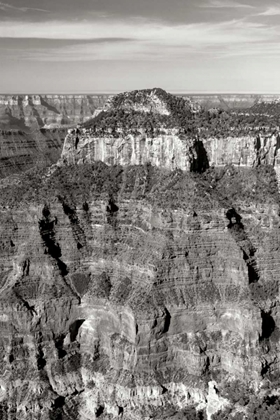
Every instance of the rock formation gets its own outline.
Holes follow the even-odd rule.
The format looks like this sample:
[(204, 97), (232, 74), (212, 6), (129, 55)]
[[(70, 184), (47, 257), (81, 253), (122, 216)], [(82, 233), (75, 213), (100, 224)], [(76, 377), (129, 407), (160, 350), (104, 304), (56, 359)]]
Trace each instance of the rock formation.
[(29, 170), (35, 166), (44, 166), (53, 164), (57, 161), (61, 154), (64, 138), (66, 134), (66, 130), (61, 129), (43, 130), (45, 129), (31, 131), (27, 130), (9, 129), (11, 130), (0, 130), (0, 178), (1, 178), (24, 171)]
[[(280, 236), (279, 195), (276, 175), (278, 138), (271, 133), (264, 137), (200, 138), (198, 131), (188, 131), (184, 116), (178, 117), (177, 101), (158, 90), (140, 95), (139, 100), (127, 106), (130, 95), (118, 97), (95, 120), (68, 133), (60, 162), (49, 171), (38, 168), (0, 185), (1, 252), (0, 315), (2, 329), (1, 342), (0, 412), (3, 419), (69, 420), (114, 419), (134, 420), (187, 419), (264, 419), (267, 411), (272, 419), (279, 414), (279, 329), (280, 325), (279, 286), (279, 256)], [(181, 104), (189, 122), (195, 120), (198, 109), (187, 100)], [(115, 113), (126, 113), (117, 128), (109, 133), (108, 117), (113, 119)], [(144, 126), (143, 131), (133, 135), (140, 127), (127, 125), (132, 117)], [(148, 102), (156, 96), (155, 105)], [(161, 123), (162, 134), (156, 133)], [(225, 151), (223, 155), (218, 141)]]
[(121, 136), (115, 139), (111, 136), (101, 137), (92, 136), (88, 132), (76, 134), (76, 130), (71, 130), (65, 141), (62, 153), (61, 160), (64, 164), (83, 164), (87, 162), (102, 161), (107, 164), (132, 165), (140, 165), (148, 163), (168, 169), (172, 170), (176, 169), (189, 170), (197, 162), (198, 158), (196, 151), (200, 144), (194, 139), (190, 139), (179, 136), (176, 129), (164, 130), (162, 134), (156, 137), (147, 137), (141, 128), (138, 135), (133, 135)]
[(5, 128), (5, 124), (10, 126), (13, 124), (29, 126), (36, 126), (48, 128), (49, 127), (59, 127), (62, 125), (71, 125), (81, 123), (92, 117), (95, 110), (103, 106), (108, 99), (108, 95), (0, 95), (0, 128)]
[[(267, 132), (262, 132), (259, 127), (253, 126), (254, 131), (243, 135), (233, 133), (222, 136), (208, 135), (200, 136), (200, 128), (190, 133), (171, 115), (177, 112), (175, 105), (172, 109), (168, 104), (169, 97), (162, 94), (160, 90), (154, 89), (143, 95), (143, 91), (137, 91), (111, 98), (105, 106), (102, 113), (105, 118), (104, 129), (100, 132), (100, 125), (102, 125), (102, 118), (90, 120), (84, 127), (76, 129), (70, 129), (64, 143), (61, 160), (62, 164), (81, 164), (100, 160), (110, 165), (139, 165), (148, 163), (171, 170), (178, 169), (185, 170), (204, 169), (210, 165), (223, 166), (230, 164), (250, 167), (262, 164), (274, 166), (280, 179), (280, 135), (272, 129)], [(132, 115), (135, 121), (120, 127), (120, 121), (110, 127), (105, 124), (111, 122), (110, 115), (121, 110)], [(152, 131), (138, 123), (137, 116), (138, 112), (150, 115), (155, 114), (166, 116), (166, 120), (152, 121)], [(189, 113), (188, 117), (191, 122), (201, 109), (191, 102), (184, 100), (185, 113)], [(179, 106), (183, 106), (180, 101)]]
[[(75, 95), (58, 94), (60, 95), (45, 94), (41, 95), (0, 95), (0, 129), (18, 128), (22, 128), (23, 123), (25, 126), (52, 127), (57, 127), (83, 123), (99, 113), (105, 106), (109, 106), (108, 98), (113, 95), (105, 94)], [(190, 95), (191, 103), (201, 105), (206, 109), (217, 108), (226, 110), (235, 109), (243, 109), (247, 110), (251, 107), (256, 113), (271, 111), (271, 103), (277, 105), (279, 99), (279, 95), (201, 95)], [(177, 95), (187, 100), (189, 100), (189, 95)], [(151, 102), (153, 107), (156, 102), (155, 97)], [(137, 108), (135, 101), (133, 106)], [(146, 108), (150, 111), (152, 108)]]
[(96, 109), (103, 106), (109, 95), (0, 95), (0, 140), (1, 146), (0, 169), (0, 177), (10, 175), (22, 170), (27, 170), (33, 167), (37, 164), (50, 164), (55, 163), (61, 154), (61, 150), (65, 136), (65, 127), (72, 126), (83, 122), (92, 117)]

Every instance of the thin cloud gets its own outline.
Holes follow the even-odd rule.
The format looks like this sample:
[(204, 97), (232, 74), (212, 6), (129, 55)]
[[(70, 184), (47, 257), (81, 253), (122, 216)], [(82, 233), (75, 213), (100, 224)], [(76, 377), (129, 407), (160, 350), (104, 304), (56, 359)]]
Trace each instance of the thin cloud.
[(263, 12), (259, 13), (258, 12), (258, 16), (275, 16), (280, 15), (280, 7), (269, 7), (268, 9)]
[(13, 10), (22, 12), (33, 11), (46, 12), (50, 12), (47, 10), (38, 8), (20, 7), (16, 7), (6, 3), (0, 2), (0, 10), (4, 11), (8, 11)]
[[(102, 22), (98, 21), (94, 23), (84, 22), (50, 22), (46, 23), (26, 22), (2, 22), (0, 29), (0, 38), (4, 39), (8, 37), (15, 39), (25, 38), (36, 39), (36, 47), (22, 50), (16, 57), (21, 59), (45, 61), (86, 61), (109, 60), (138, 60), (142, 61), (165, 60), (184, 60), (189, 57), (196, 56), (224, 57), (230, 55), (263, 55), (269, 53), (279, 55), (277, 48), (280, 32), (280, 28), (266, 25), (259, 22), (250, 22), (239, 19), (216, 24), (204, 23), (177, 25), (170, 25), (162, 23), (145, 22), (137, 20), (128, 22), (107, 20)], [(68, 40), (67, 45), (55, 47), (55, 43), (62, 40)], [(44, 45), (44, 49), (40, 48), (40, 37)], [(47, 44), (49, 38), (49, 47)]]
[(225, 45), (229, 43), (238, 43), (247, 42), (264, 41), (274, 37), (279, 37), (278, 29), (261, 23), (251, 22), (246, 22), (242, 19), (238, 20), (233, 20), (215, 24), (206, 22), (180, 25), (170, 25), (160, 22), (156, 23), (146, 22), (131, 19), (128, 22), (113, 20), (90, 22), (71, 22), (67, 21), (37, 22), (27, 22), (5, 21), (1, 23), (0, 30), (0, 38), (30, 38), (87, 40), (92, 39), (121, 38), (155, 42), (172, 45), (185, 45), (189, 44), (196, 45)]
[(210, 1), (210, 2), (201, 6), (201, 7), (214, 8), (240, 8), (253, 9), (254, 7), (250, 5), (237, 2), (233, 1), (214, 0), (212, 0)]

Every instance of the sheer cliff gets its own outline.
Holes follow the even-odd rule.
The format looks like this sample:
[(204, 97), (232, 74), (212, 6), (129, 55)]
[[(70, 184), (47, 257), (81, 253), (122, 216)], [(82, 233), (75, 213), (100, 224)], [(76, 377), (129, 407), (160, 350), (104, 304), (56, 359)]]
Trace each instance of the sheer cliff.
[(255, 129), (249, 135), (231, 130), (232, 137), (213, 135), (207, 113), (204, 134), (197, 129), (202, 109), (188, 100), (181, 101), (157, 89), (120, 95), (110, 100), (102, 112), (83, 126), (70, 130), (66, 137), (61, 159), (47, 171), (39, 167), (0, 183), (1, 274), (0, 289), (1, 353), (2, 373), (0, 377), (0, 412), (3, 419), (74, 420), (108, 419), (140, 420), (157, 419), (191, 420), (252, 419), (279, 419), (279, 343), (280, 333), (279, 276), (280, 218), (277, 176), (278, 134)]

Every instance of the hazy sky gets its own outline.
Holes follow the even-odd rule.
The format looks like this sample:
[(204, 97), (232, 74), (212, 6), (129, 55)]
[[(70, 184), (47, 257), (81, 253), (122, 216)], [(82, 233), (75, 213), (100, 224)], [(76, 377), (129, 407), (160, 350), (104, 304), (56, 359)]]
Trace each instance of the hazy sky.
[(203, 92), (280, 92), (280, 2), (268, 0), (161, 0), (11, 0), (0, 3), (0, 93), (34, 93), (118, 91), (151, 87), (161, 87), (170, 91)]

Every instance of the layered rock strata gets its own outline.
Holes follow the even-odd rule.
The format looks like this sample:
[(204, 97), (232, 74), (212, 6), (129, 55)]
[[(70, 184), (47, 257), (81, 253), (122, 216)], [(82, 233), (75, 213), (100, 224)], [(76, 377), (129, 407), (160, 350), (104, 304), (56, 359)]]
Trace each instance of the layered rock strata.
[(0, 178), (1, 178), (28, 170), (36, 166), (44, 166), (56, 163), (61, 154), (64, 138), (66, 134), (66, 130), (35, 130), (32, 132), (28, 130), (0, 130)]
[(59, 164), (77, 164), (92, 163), (96, 161), (102, 161), (110, 165), (140, 165), (149, 163), (153, 165), (171, 170), (179, 169), (186, 170), (190, 170), (194, 167), (207, 164), (203, 155), (203, 146), (201, 142), (196, 139), (191, 139), (185, 136), (179, 134), (177, 129), (163, 130), (161, 135), (157, 137), (148, 137), (141, 128), (138, 135), (129, 135), (116, 138), (112, 136), (100, 137), (93, 136), (86, 130), (79, 130), (71, 129), (66, 137), (63, 148), (61, 158)]
[[(71, 95), (65, 95), (61, 94), (57, 95), (46, 94), (40, 95), (2, 95), (0, 97), (0, 128), (10, 128), (11, 124), (16, 124), (18, 129), (22, 122), (27, 126), (33, 126), (35, 123), (42, 127), (80, 124), (95, 116), (103, 109), (111, 95), (107, 94)], [(192, 104), (200, 104), (204, 109), (215, 108), (228, 110), (233, 109), (248, 109), (252, 107), (259, 113), (259, 104), (263, 103), (267, 105), (272, 102), (276, 103), (280, 96), (274, 95), (197, 95), (177, 95), (187, 100), (190, 96)], [(150, 111), (150, 107), (146, 108)], [(137, 109), (137, 104), (134, 108)]]
[[(1, 188), (1, 225), (2, 233), (0, 306), (2, 327), (1, 344), (2, 359), (1, 404), (3, 419), (64, 419), (121, 418), (128, 419), (159, 418), (169, 411), (173, 413), (192, 407), (204, 411), (209, 419), (221, 408), (232, 406), (231, 397), (222, 394), (225, 384), (239, 381), (239, 387), (248, 385), (252, 393), (261, 393), (266, 378), (277, 377), (279, 371), (278, 354), (279, 303), (278, 276), (279, 217), (278, 194), (275, 188), (263, 198), (264, 185), (256, 195), (252, 193), (244, 201), (240, 192), (232, 198), (222, 198), (219, 188), (231, 188), (229, 182), (240, 187), (243, 175), (250, 180), (264, 175), (255, 169), (225, 173), (215, 188), (202, 178), (178, 171), (168, 174), (148, 166), (110, 168), (99, 163), (92, 166), (61, 168), (44, 181), (40, 190), (35, 186), (36, 177), (13, 187)], [(269, 392), (276, 390), (272, 382)], [(243, 408), (238, 402), (234, 409)]]
[[(110, 98), (100, 114), (81, 127), (69, 130), (64, 143), (60, 164), (76, 164), (91, 163), (100, 160), (110, 165), (136, 165), (148, 163), (171, 170), (177, 169), (202, 171), (212, 165), (218, 166), (233, 165), (253, 167), (262, 164), (273, 165), (277, 171), (280, 163), (280, 138), (276, 127), (264, 127), (263, 123), (256, 127), (256, 123), (249, 120), (247, 128), (248, 134), (244, 135), (236, 134), (240, 129), (236, 126), (226, 128), (233, 134), (225, 135), (212, 135), (207, 132), (208, 126), (202, 128), (198, 125), (204, 122), (201, 108), (189, 99), (182, 102), (160, 89), (128, 92)], [(218, 112), (208, 113), (208, 120), (218, 120), (219, 124), (226, 124), (227, 118), (239, 119), (238, 115), (228, 115), (219, 121)]]
[(202, 169), (211, 166), (223, 166), (232, 164), (243, 167), (253, 167), (262, 164), (274, 166), (279, 178), (280, 170), (280, 136), (273, 134), (250, 136), (217, 138), (209, 137), (199, 140), (199, 136), (182, 135), (178, 129), (162, 129), (162, 135), (150, 137), (145, 131), (140, 129), (137, 135), (119, 133), (119, 137), (115, 137), (109, 134), (103, 137), (94, 135), (91, 130), (83, 129), (71, 129), (66, 136), (59, 164), (75, 164), (92, 163), (99, 160), (111, 165), (140, 165), (146, 163), (172, 170), (177, 169), (185, 170)]
[(55, 127), (63, 125), (73, 125), (81, 123), (92, 117), (96, 109), (103, 107), (108, 98), (108, 95), (0, 95), (0, 127), (8, 127), (15, 123), (19, 126), (23, 123), (27, 126), (34, 126), (34, 124), (40, 127)]
[[(280, 326), (279, 295), (279, 252), (280, 240), (279, 193), (277, 187), (278, 135), (254, 136), (226, 139), (200, 139), (185, 132), (180, 127), (162, 128), (162, 134), (150, 137), (145, 130), (135, 135), (122, 131), (96, 136), (95, 130), (81, 127), (68, 132), (60, 162), (47, 172), (39, 168), (0, 184), (0, 224), (1, 236), (0, 259), (0, 305), (1, 339), (0, 412), (3, 420), (82, 420), (103, 419), (146, 420), (151, 419), (264, 420), (262, 409), (275, 418), (279, 413), (279, 330)], [(157, 89), (157, 97), (167, 98), (166, 102), (140, 95), (134, 107), (129, 94), (112, 103), (123, 112), (139, 113), (143, 105), (150, 120), (174, 124), (178, 102)], [(186, 111), (191, 119), (196, 109), (187, 103)], [(103, 130), (102, 124), (95, 129)]]

